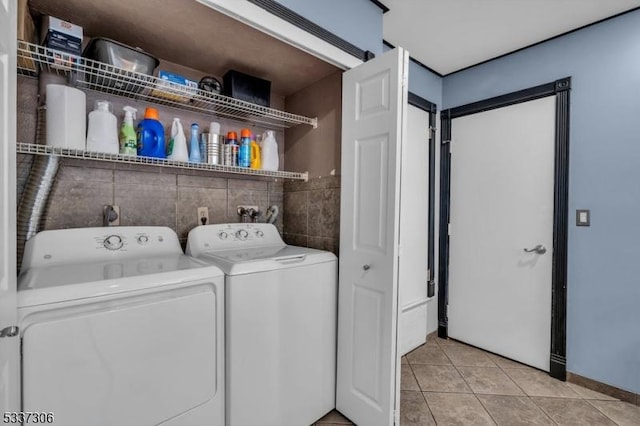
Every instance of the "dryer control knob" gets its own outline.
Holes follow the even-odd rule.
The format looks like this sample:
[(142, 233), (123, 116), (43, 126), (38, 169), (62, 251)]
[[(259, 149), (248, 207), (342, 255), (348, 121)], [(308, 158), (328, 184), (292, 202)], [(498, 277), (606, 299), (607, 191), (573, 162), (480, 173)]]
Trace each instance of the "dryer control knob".
[(257, 237), (263, 237), (264, 235), (263, 231), (259, 230), (257, 230), (255, 234), (256, 234)]
[(104, 247), (109, 250), (117, 250), (123, 247), (123, 243), (122, 238), (118, 235), (111, 235), (107, 237), (106, 237), (103, 243)]
[(138, 236), (137, 241), (140, 245), (145, 245), (149, 240), (148, 236), (143, 234)]
[(219, 239), (224, 240), (226, 240), (228, 238), (228, 234), (225, 232), (223, 231), (218, 234)]
[(247, 230), (241, 229), (242, 230), (238, 230), (236, 234), (237, 238), (241, 240), (245, 240), (248, 238), (248, 234), (249, 235)]

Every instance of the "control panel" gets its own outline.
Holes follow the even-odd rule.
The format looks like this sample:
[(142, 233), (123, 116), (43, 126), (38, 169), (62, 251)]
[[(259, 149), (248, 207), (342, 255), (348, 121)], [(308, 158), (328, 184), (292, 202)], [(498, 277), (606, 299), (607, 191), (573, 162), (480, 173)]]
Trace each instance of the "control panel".
[(155, 256), (169, 254), (183, 254), (176, 234), (172, 229), (165, 227), (100, 227), (98, 228), (84, 228), (44, 231), (39, 233), (29, 241), (25, 247), (24, 266), (26, 261), (31, 267), (43, 264), (48, 265), (65, 262), (100, 261), (106, 259), (135, 256)]
[(271, 224), (259, 223), (233, 223), (229, 224), (216, 224), (196, 227), (189, 234), (187, 249), (187, 254), (196, 255), (204, 251), (217, 250), (229, 250), (252, 247), (257, 247), (279, 245), (284, 246), (285, 244), (275, 226)]

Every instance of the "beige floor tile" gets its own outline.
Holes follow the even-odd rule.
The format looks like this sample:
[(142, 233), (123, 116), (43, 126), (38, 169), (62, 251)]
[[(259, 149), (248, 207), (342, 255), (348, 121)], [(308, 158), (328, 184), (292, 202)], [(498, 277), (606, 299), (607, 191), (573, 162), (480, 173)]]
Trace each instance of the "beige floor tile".
[(435, 345), (431, 346), (427, 345), (423, 345), (406, 355), (409, 363), (414, 364), (446, 365), (451, 365), (450, 361), (443, 350), (439, 346)]
[(400, 426), (425, 426), (436, 425), (431, 413), (421, 392), (407, 391), (401, 391)]
[(609, 426), (615, 426), (615, 424), (603, 414), (592, 406), (586, 401), (578, 399), (539, 397), (532, 397), (533, 401), (540, 407), (560, 426), (583, 426), (588, 425)]
[(452, 366), (413, 365), (412, 367), (416, 378), (420, 387), (423, 391), (444, 392), (452, 392), (471, 393), (470, 389), (456, 369)]
[(487, 352), (487, 356), (497, 365), (502, 368), (532, 368), (532, 367), (504, 357), (491, 353)]
[(567, 383), (556, 379), (543, 372), (534, 369), (510, 368), (502, 369), (527, 395), (532, 396), (571, 398), (579, 398), (579, 395), (570, 388)]
[(640, 425), (640, 407), (631, 404), (626, 402), (618, 401), (609, 401), (589, 400), (588, 402), (614, 421), (621, 426), (636, 426)]
[(496, 365), (487, 355), (484, 351), (469, 346), (455, 345), (446, 345), (441, 347), (452, 363), (456, 366), (495, 367)]
[(505, 395), (524, 395), (521, 389), (498, 367), (457, 367), (460, 373), (474, 393), (484, 394)]
[(412, 391), (420, 391), (420, 388), (417, 382), (410, 365), (406, 364), (401, 366), (401, 390)]
[(407, 358), (406, 356), (402, 356), (401, 359), (401, 364), (408, 364)]
[(474, 425), (478, 426), (483, 425), (496, 425), (475, 395), (471, 394), (449, 393), (441, 393), (425, 392), (424, 394), (432, 414), (435, 420), (438, 425), (465, 426)]
[(581, 386), (573, 383), (567, 383), (570, 388), (579, 395), (582, 399), (597, 400), (614, 401), (618, 401), (618, 399), (590, 389)]
[(533, 426), (552, 425), (556, 424), (529, 398), (524, 396), (484, 395), (483, 395), (476, 395), (496, 423), (500, 426)]
[(456, 340), (449, 339), (445, 339), (438, 337), (436, 337), (432, 340), (440, 346), (463, 346), (465, 347), (468, 346), (463, 343)]
[(352, 425), (354, 424), (350, 421), (339, 412), (337, 410), (333, 410), (317, 422), (314, 424), (320, 426), (320, 425), (324, 426), (333, 425)]

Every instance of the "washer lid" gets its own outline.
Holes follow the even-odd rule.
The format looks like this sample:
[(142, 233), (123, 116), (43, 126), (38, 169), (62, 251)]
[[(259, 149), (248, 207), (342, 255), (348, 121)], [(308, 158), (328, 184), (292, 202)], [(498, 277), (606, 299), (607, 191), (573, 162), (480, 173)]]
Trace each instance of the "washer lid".
[(63, 264), (40, 267), (32, 267), (21, 274), (18, 280), (18, 307), (22, 307), (61, 302), (142, 290), (174, 284), (188, 284), (192, 281), (213, 277), (221, 277), (223, 274), (221, 270), (206, 263), (184, 255), (167, 255), (133, 259), (124, 259), (76, 264)]
[(198, 258), (214, 264), (224, 271), (225, 275), (238, 275), (311, 265), (325, 262), (336, 261), (337, 257), (333, 253), (304, 247), (275, 245), (271, 246), (230, 250), (211, 251), (202, 253)]

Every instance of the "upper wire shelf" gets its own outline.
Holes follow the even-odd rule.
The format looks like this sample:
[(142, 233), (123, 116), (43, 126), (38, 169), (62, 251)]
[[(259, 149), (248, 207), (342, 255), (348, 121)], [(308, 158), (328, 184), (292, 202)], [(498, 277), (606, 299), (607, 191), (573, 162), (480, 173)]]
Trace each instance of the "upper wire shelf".
[(210, 114), (223, 118), (229, 118), (263, 125), (287, 128), (302, 124), (317, 128), (317, 118), (311, 118), (274, 109), (213, 93), (203, 92), (199, 90), (169, 83), (156, 77), (123, 69), (97, 61), (51, 49), (38, 45), (18, 40), (18, 72), (24, 75), (36, 75), (39, 69), (66, 77), (69, 84), (82, 88), (201, 113)]

